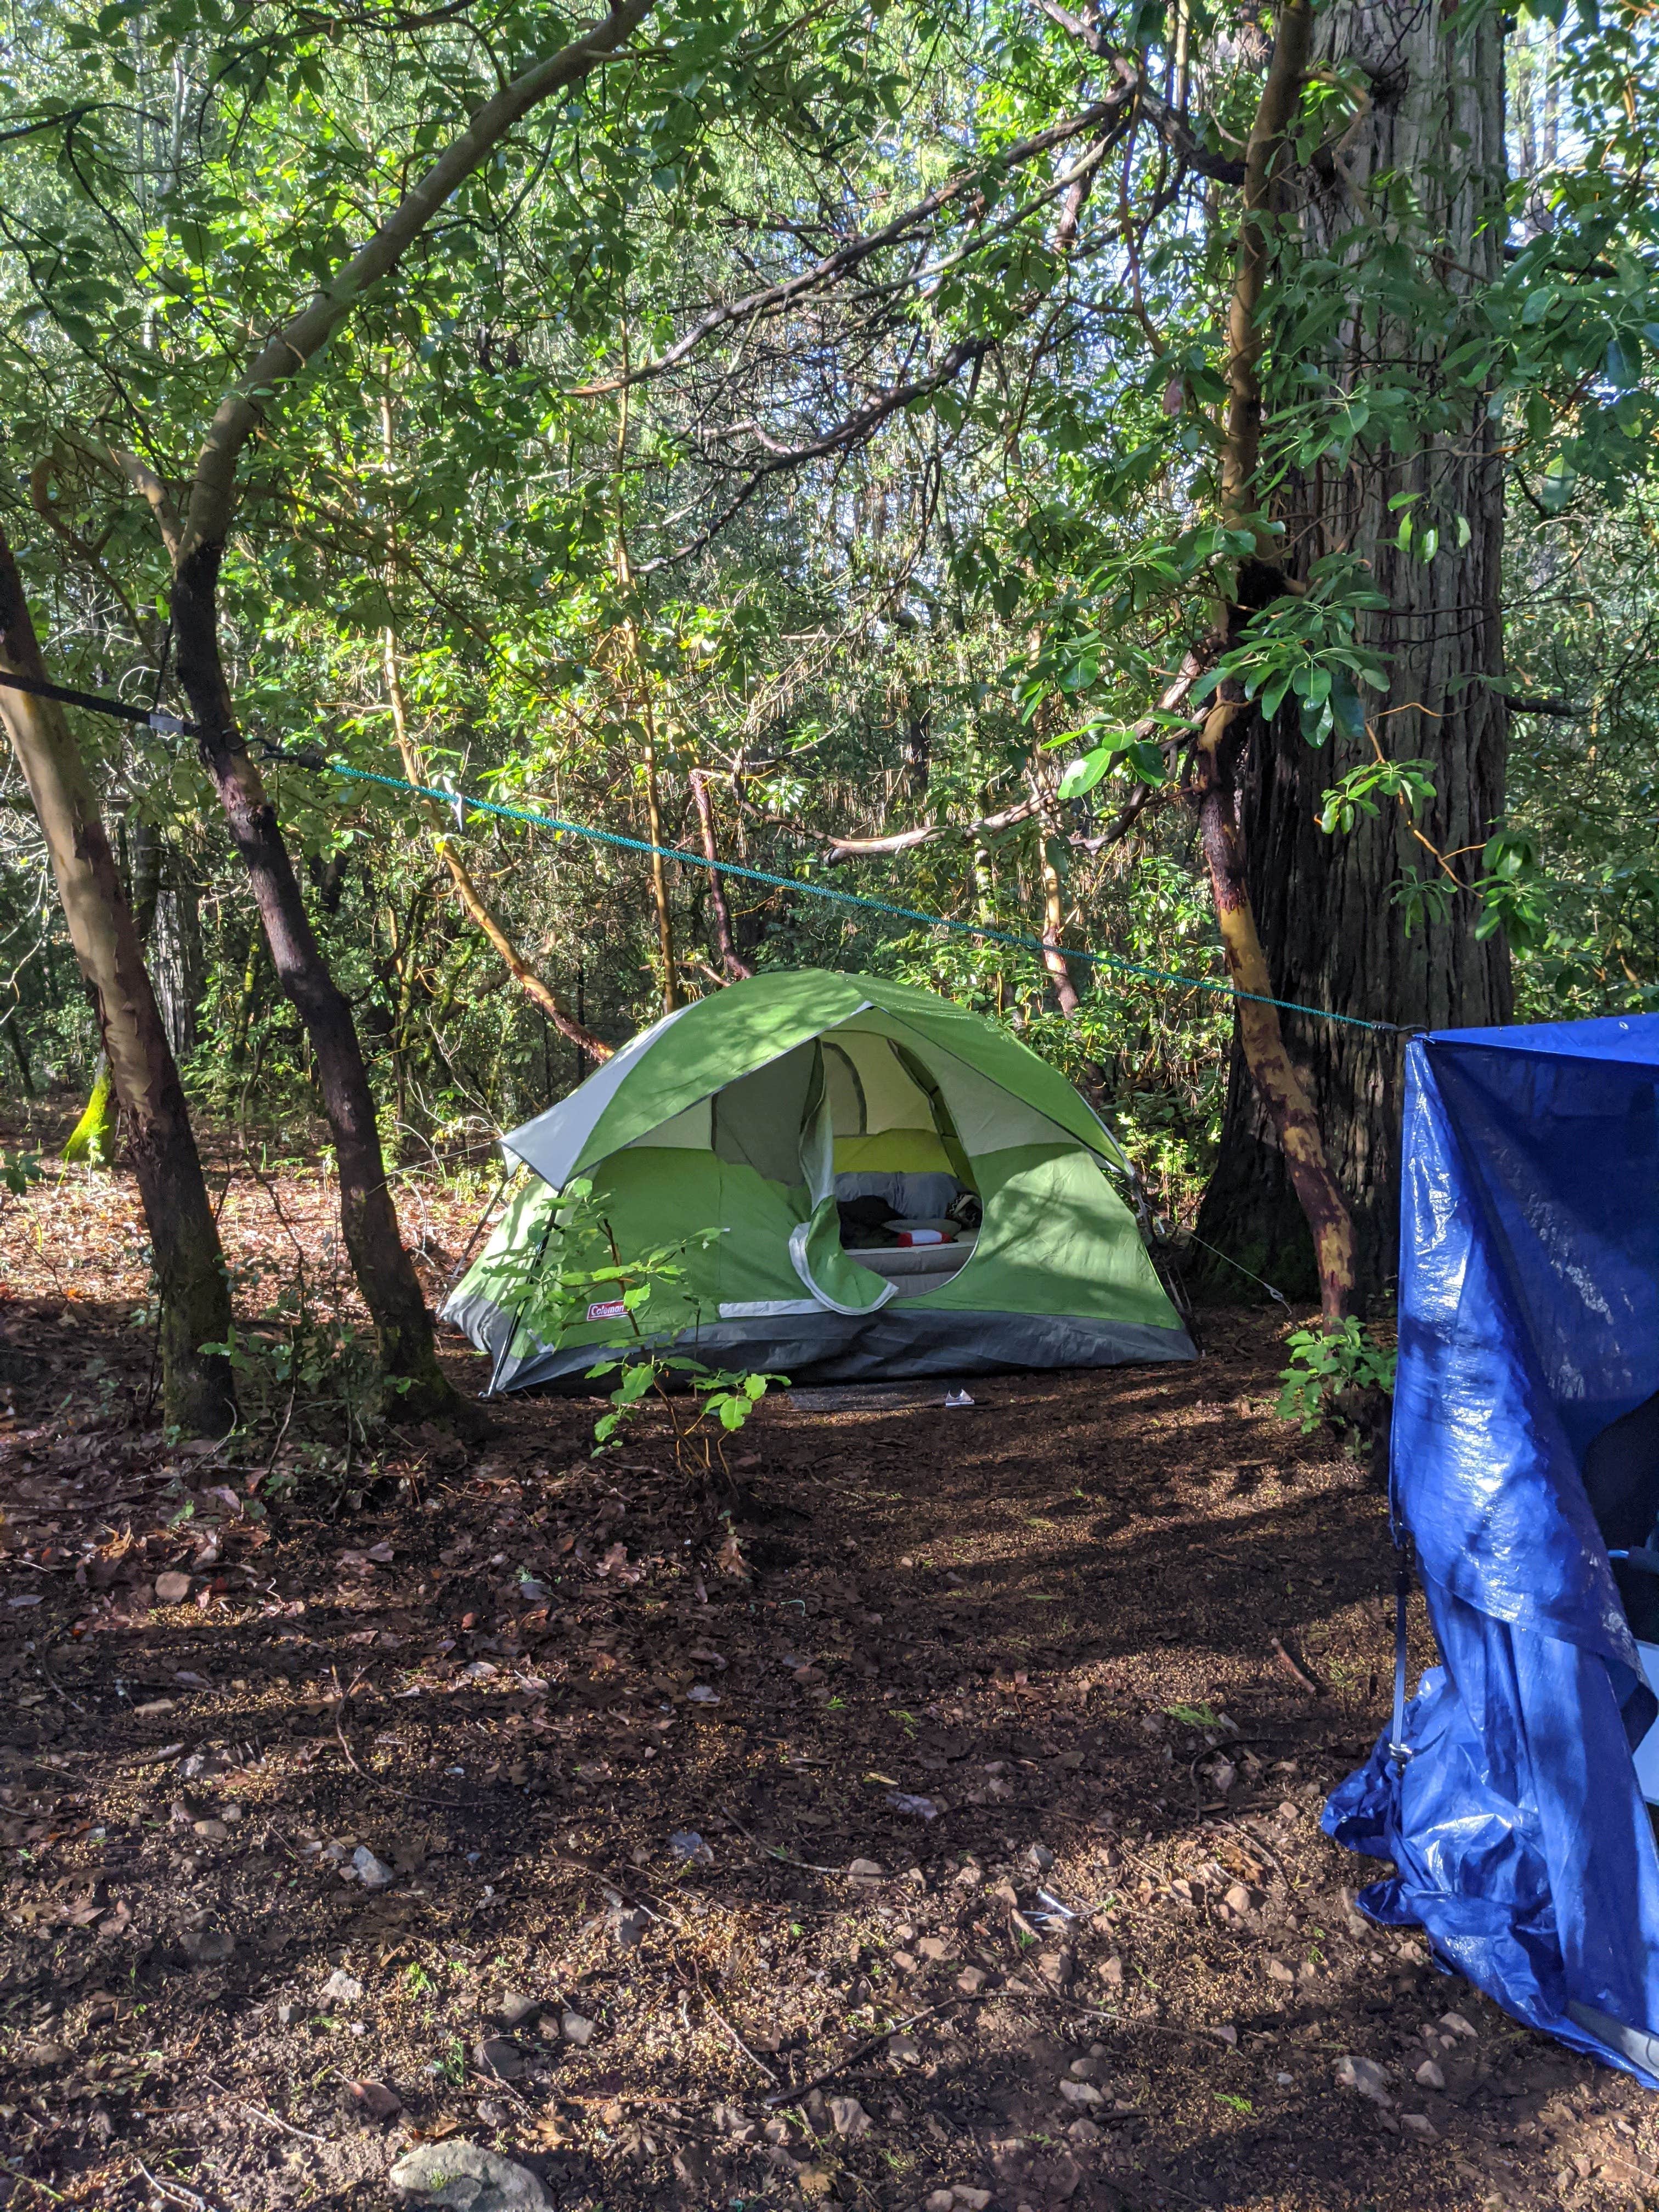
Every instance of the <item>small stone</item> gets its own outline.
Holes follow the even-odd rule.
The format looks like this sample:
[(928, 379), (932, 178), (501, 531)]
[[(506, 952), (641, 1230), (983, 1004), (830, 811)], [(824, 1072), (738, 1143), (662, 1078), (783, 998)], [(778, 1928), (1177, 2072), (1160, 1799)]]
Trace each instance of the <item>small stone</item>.
[(1394, 2101), (1388, 2090), (1386, 2075), (1382, 2068), (1375, 2062), (1362, 2057), (1346, 2055), (1338, 2061), (1336, 2071), (1338, 2081), (1387, 2110)]
[(527, 2169), (483, 2147), (453, 2138), (442, 2142), (422, 2143), (392, 2167), (388, 2179), (394, 2188), (434, 2205), (456, 2208), (458, 2212), (551, 2212), (550, 2201), (538, 2178)]
[(849, 1878), (860, 1881), (879, 1881), (884, 1877), (884, 1869), (880, 1863), (867, 1858), (859, 1857), (851, 1862), (847, 1870)]
[(945, 1939), (937, 1936), (928, 1936), (921, 1938), (915, 1948), (922, 1960), (931, 1962), (944, 1961), (950, 1954), (951, 1947)]
[(533, 2019), (540, 2008), (538, 2001), (520, 1992), (507, 1992), (503, 1997), (497, 2009), (496, 2016), (504, 2029), (510, 2032), (520, 2028)]
[(1446, 2078), (1442, 2069), (1431, 2059), (1426, 2059), (1417, 2068), (1413, 2078), (1419, 2086), (1436, 2091), (1444, 2090)]
[(962, 2209), (962, 2212), (986, 2212), (992, 2201), (990, 2191), (958, 2184), (953, 2185), (951, 2192), (956, 2204)]
[(1102, 2077), (1100, 2060), (1091, 2054), (1073, 2060), (1067, 2070), (1073, 2079), (1085, 2081), (1097, 2081)]
[(1238, 2031), (1237, 2026), (1231, 2023), (1217, 2023), (1212, 2026), (1212, 2032), (1229, 2048), (1237, 2049), (1238, 2042)]
[(479, 2070), (502, 2081), (519, 2079), (525, 2072), (525, 2060), (509, 2039), (501, 2036), (484, 2038), (476, 2047), (474, 2056)]
[(1269, 1978), (1282, 1984), (1293, 1986), (1296, 1979), (1295, 1971), (1283, 1960), (1275, 1958), (1268, 1960), (1267, 1970)]
[(180, 1945), (191, 1967), (199, 1968), (223, 1963), (232, 1956), (235, 1948), (235, 1940), (229, 1931), (222, 1929), (206, 1927), (185, 1931), (180, 1937)]
[(642, 1908), (617, 1909), (611, 1915), (611, 1926), (619, 1947), (625, 1950), (637, 1948), (642, 1942), (650, 1924), (650, 1916)]
[(401, 2099), (386, 2084), (370, 2081), (348, 2081), (347, 2090), (350, 2106), (356, 2116), (370, 2124), (386, 2124), (404, 2111)]
[(869, 2114), (856, 2099), (849, 2096), (838, 2096), (829, 2100), (829, 2112), (831, 2124), (836, 2135), (855, 2142), (869, 2132), (872, 2124)]
[(1422, 2139), (1432, 2139), (1438, 2134), (1427, 2115), (1420, 2113), (1402, 2113), (1400, 2117), (1401, 2125), (1405, 2130)]
[(1058, 2086), (1061, 2096), (1067, 2103), (1082, 2107), (1099, 2107), (1106, 2102), (1100, 2090), (1089, 2081), (1062, 2079)]
[(397, 1878), (394, 1870), (381, 1861), (367, 1846), (360, 1845), (353, 1853), (351, 1865), (357, 1878), (367, 1889), (377, 1890), (392, 1883)]
[(1011, 1911), (1018, 1907), (1018, 1892), (1007, 1876), (1003, 1875), (991, 1887), (988, 1895)]
[(1121, 1955), (1113, 1954), (1097, 1963), (1094, 1970), (1097, 1978), (1113, 1988), (1121, 1988), (1124, 1978), (1124, 1971)]
[(829, 2169), (815, 2165), (807, 2165), (801, 2167), (795, 2177), (796, 2186), (810, 2202), (827, 2199), (833, 2192), (836, 2178)]
[(681, 1831), (672, 1833), (669, 1838), (670, 1850), (675, 1857), (685, 1863), (713, 1863), (713, 1854), (697, 1831)]
[(1260, 1895), (1241, 1881), (1235, 1881), (1225, 1890), (1224, 1901), (1230, 1911), (1241, 1917), (1249, 1916), (1259, 1908)]
[(1054, 1855), (1051, 1850), (1040, 1843), (1032, 1844), (1027, 1854), (1027, 1862), (1037, 1873), (1046, 1873), (1052, 1869), (1054, 1863)]
[(196, 1820), (192, 1825), (192, 1831), (196, 1837), (205, 1841), (228, 1841), (230, 1829), (223, 1820), (217, 1818), (210, 1817)]
[(1068, 2126), (1066, 2132), (1068, 2140), (1079, 2148), (1088, 2148), (1097, 2145), (1104, 2139), (1103, 2131), (1093, 2122), (1085, 2118), (1079, 2118)]
[(1462, 2014), (1455, 2012), (1449, 2012), (1441, 2017), (1437, 2024), (1446, 2033), (1456, 2038), (1471, 2040), (1478, 2040), (1478, 2030)]
[(985, 1972), (976, 1967), (969, 1966), (963, 1969), (956, 1978), (956, 1987), (963, 1995), (969, 1996), (977, 1995), (984, 1986), (987, 1978)]
[(1044, 1980), (1055, 1989), (1068, 1986), (1073, 1978), (1074, 1960), (1070, 1951), (1042, 1951), (1036, 1960), (1036, 1970)]
[(591, 2041), (595, 2031), (595, 2022), (571, 2010), (565, 2010), (562, 2016), (560, 2028), (564, 2039), (580, 2048), (586, 2048)]
[(907, 1976), (917, 1972), (919, 1962), (917, 1958), (908, 1951), (901, 1949), (892, 1953), (890, 1962), (896, 1971)]
[(319, 1992), (320, 1999), (326, 2003), (351, 2004), (361, 2000), (364, 1994), (363, 1984), (342, 1968), (337, 1967), (331, 1974)]
[(182, 1603), (188, 1598), (191, 1587), (191, 1577), (188, 1573), (179, 1571), (167, 1571), (156, 1577), (155, 1589), (156, 1600), (160, 1604), (171, 1605)]
[(925, 2212), (955, 2212), (956, 2199), (951, 2189), (941, 2188), (930, 2192), (925, 2200)]
[(920, 2048), (908, 2035), (898, 2033), (889, 2038), (886, 2048), (889, 2057), (900, 2063), (910, 2064), (920, 2064), (921, 2057)]

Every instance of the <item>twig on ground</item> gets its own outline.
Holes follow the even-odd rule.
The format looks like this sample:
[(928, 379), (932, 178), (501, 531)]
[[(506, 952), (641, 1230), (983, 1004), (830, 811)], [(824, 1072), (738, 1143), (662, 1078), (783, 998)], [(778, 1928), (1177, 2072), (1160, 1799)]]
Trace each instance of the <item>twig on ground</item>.
[(349, 1688), (342, 1690), (337, 1667), (331, 1665), (330, 1674), (336, 1698), (335, 1732), (349, 1766), (361, 1778), (368, 1779), (352, 1752), (343, 1729), (343, 1717), (346, 1705), (363, 1680), (368, 1669), (360, 1670)]
[(187, 2187), (164, 2180), (151, 2172), (135, 2154), (135, 2162), (139, 2171), (157, 2193), (187, 2208), (187, 2212), (213, 2212), (210, 2200)]
[(1270, 1638), (1271, 1647), (1284, 1668), (1312, 1696), (1322, 1698), (1326, 1694), (1325, 1687), (1291, 1652), (1277, 1634)]
[(251, 2103), (210, 2075), (204, 2076), (209, 2084), (253, 2117), (285, 2134), (319, 2146), (326, 2146), (330, 2139), (313, 2133), (288, 2122), (274, 2112)]
[(817, 2088), (844, 2073), (885, 2045), (895, 2036), (927, 2020), (976, 2003), (985, 2002), (1001, 1992), (988, 1990), (972, 1996), (961, 1996), (935, 2005), (899, 2021), (862, 2043), (804, 2082), (769, 2095), (763, 2100), (768, 2109), (778, 2109), (799, 2102)]
[(697, 1989), (707, 2011), (735, 2048), (775, 2088), (780, 2078), (749, 2047), (714, 2002), (702, 1981), (701, 1974), (694, 1966), (693, 1970)]
[(723, 1810), (723, 1816), (754, 1848), (792, 1867), (832, 1875), (844, 1875), (847, 1870), (844, 1867), (827, 1865), (803, 1861), (787, 1853), (779, 1847), (766, 1844), (755, 1837), (727, 1810)]

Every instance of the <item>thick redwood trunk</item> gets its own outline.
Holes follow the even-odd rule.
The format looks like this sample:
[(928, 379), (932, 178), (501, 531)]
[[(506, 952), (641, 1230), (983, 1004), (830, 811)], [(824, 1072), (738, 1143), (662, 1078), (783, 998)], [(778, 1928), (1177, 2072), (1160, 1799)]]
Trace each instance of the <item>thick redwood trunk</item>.
[(276, 815), (238, 730), (220, 653), (216, 586), (222, 548), (209, 543), (185, 557), (174, 574), (172, 605), (179, 673), (201, 733), (200, 748), (248, 874), (276, 977), (298, 1012), (310, 1037), (339, 1175), (343, 1232), (356, 1276), (376, 1328), (383, 1369), (389, 1378), (405, 1386), (398, 1407), (412, 1419), (435, 1413), (453, 1418), (464, 1406), (437, 1365), (430, 1317), (412, 1262), (403, 1245), (386, 1175), (372, 1091), (350, 1008), (331, 978), (313, 930)]
[[(1389, 695), (1367, 694), (1368, 732), (1313, 750), (1287, 717), (1256, 738), (1242, 776), (1242, 818), (1248, 884), (1276, 995), (1355, 1016), (1430, 1027), (1504, 1022), (1511, 1008), (1508, 954), (1500, 938), (1477, 940), (1478, 905), (1427, 850), (1397, 804), (1336, 837), (1317, 829), (1322, 793), (1380, 747), (1389, 758), (1428, 761), (1438, 797), (1416, 824), (1467, 886), (1504, 803), (1506, 732), (1499, 590), (1504, 487), (1495, 428), (1480, 399), (1458, 432), (1403, 453), (1364, 456), (1291, 484), (1278, 504), (1293, 574), (1329, 552), (1351, 548), (1369, 561), (1389, 610), (1363, 617), (1361, 634), (1390, 664)], [(1496, 281), (1503, 236), (1503, 40), (1495, 18), (1465, 33), (1451, 17), (1395, 0), (1375, 5), (1340, 0), (1317, 19), (1315, 61), (1359, 61), (1373, 86), (1373, 104), (1303, 219), (1308, 251), (1357, 265), (1377, 241), (1355, 218), (1370, 179), (1396, 171), (1422, 201), (1425, 277), (1455, 295)], [(1401, 1052), (1398, 1042), (1359, 1030), (1286, 1015), (1285, 1036), (1355, 1216), (1358, 1292), (1372, 1298), (1396, 1271)], [(1199, 1221), (1200, 1233), (1290, 1291), (1314, 1288), (1311, 1240), (1296, 1201), (1292, 1174), (1235, 1048), (1220, 1156)], [(1417, 374), (1433, 374), (1435, 316), (1410, 329), (1366, 329), (1356, 316), (1321, 366), (1347, 384), (1364, 374), (1379, 349)], [(1399, 535), (1401, 494), (1413, 494), (1416, 534), (1437, 527), (1440, 550), (1426, 565), (1387, 541)], [(1412, 874), (1439, 880), (1450, 902), (1411, 921), (1397, 889)]]
[[(169, 1424), (193, 1433), (223, 1434), (235, 1420), (235, 1405), (228, 1362), (201, 1347), (228, 1338), (232, 1318), (227, 1273), (182, 1090), (143, 960), (139, 936), (82, 757), (58, 704), (0, 687), (0, 712), (22, 770), (49, 852), (71, 941), (95, 998), (101, 1036), (118, 1097), (127, 1116), (131, 1152), (151, 1239), (160, 1297), (164, 1407)], [(9, 544), (0, 532), (0, 669), (42, 682), (47, 675)]]

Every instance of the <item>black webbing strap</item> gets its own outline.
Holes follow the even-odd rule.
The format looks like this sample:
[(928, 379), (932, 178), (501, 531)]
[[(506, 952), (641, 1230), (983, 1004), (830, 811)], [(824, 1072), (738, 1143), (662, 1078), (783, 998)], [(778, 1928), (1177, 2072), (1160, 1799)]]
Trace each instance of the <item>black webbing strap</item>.
[(197, 735), (198, 726), (162, 709), (142, 708), (120, 700), (91, 694), (0, 670), (0, 685), (139, 725), (164, 735)]

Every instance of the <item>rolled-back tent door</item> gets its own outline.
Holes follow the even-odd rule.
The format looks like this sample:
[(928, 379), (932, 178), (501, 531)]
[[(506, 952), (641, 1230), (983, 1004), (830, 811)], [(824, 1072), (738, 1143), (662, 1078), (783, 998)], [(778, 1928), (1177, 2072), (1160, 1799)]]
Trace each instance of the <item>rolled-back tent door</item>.
[(799, 1125), (799, 1157), (810, 1211), (807, 1219), (796, 1226), (790, 1237), (790, 1256), (798, 1276), (813, 1297), (830, 1310), (848, 1316), (873, 1312), (893, 1297), (896, 1287), (853, 1260), (842, 1245), (835, 1185), (833, 1108), (823, 1050), (816, 1040), (811, 1047), (812, 1067)]

